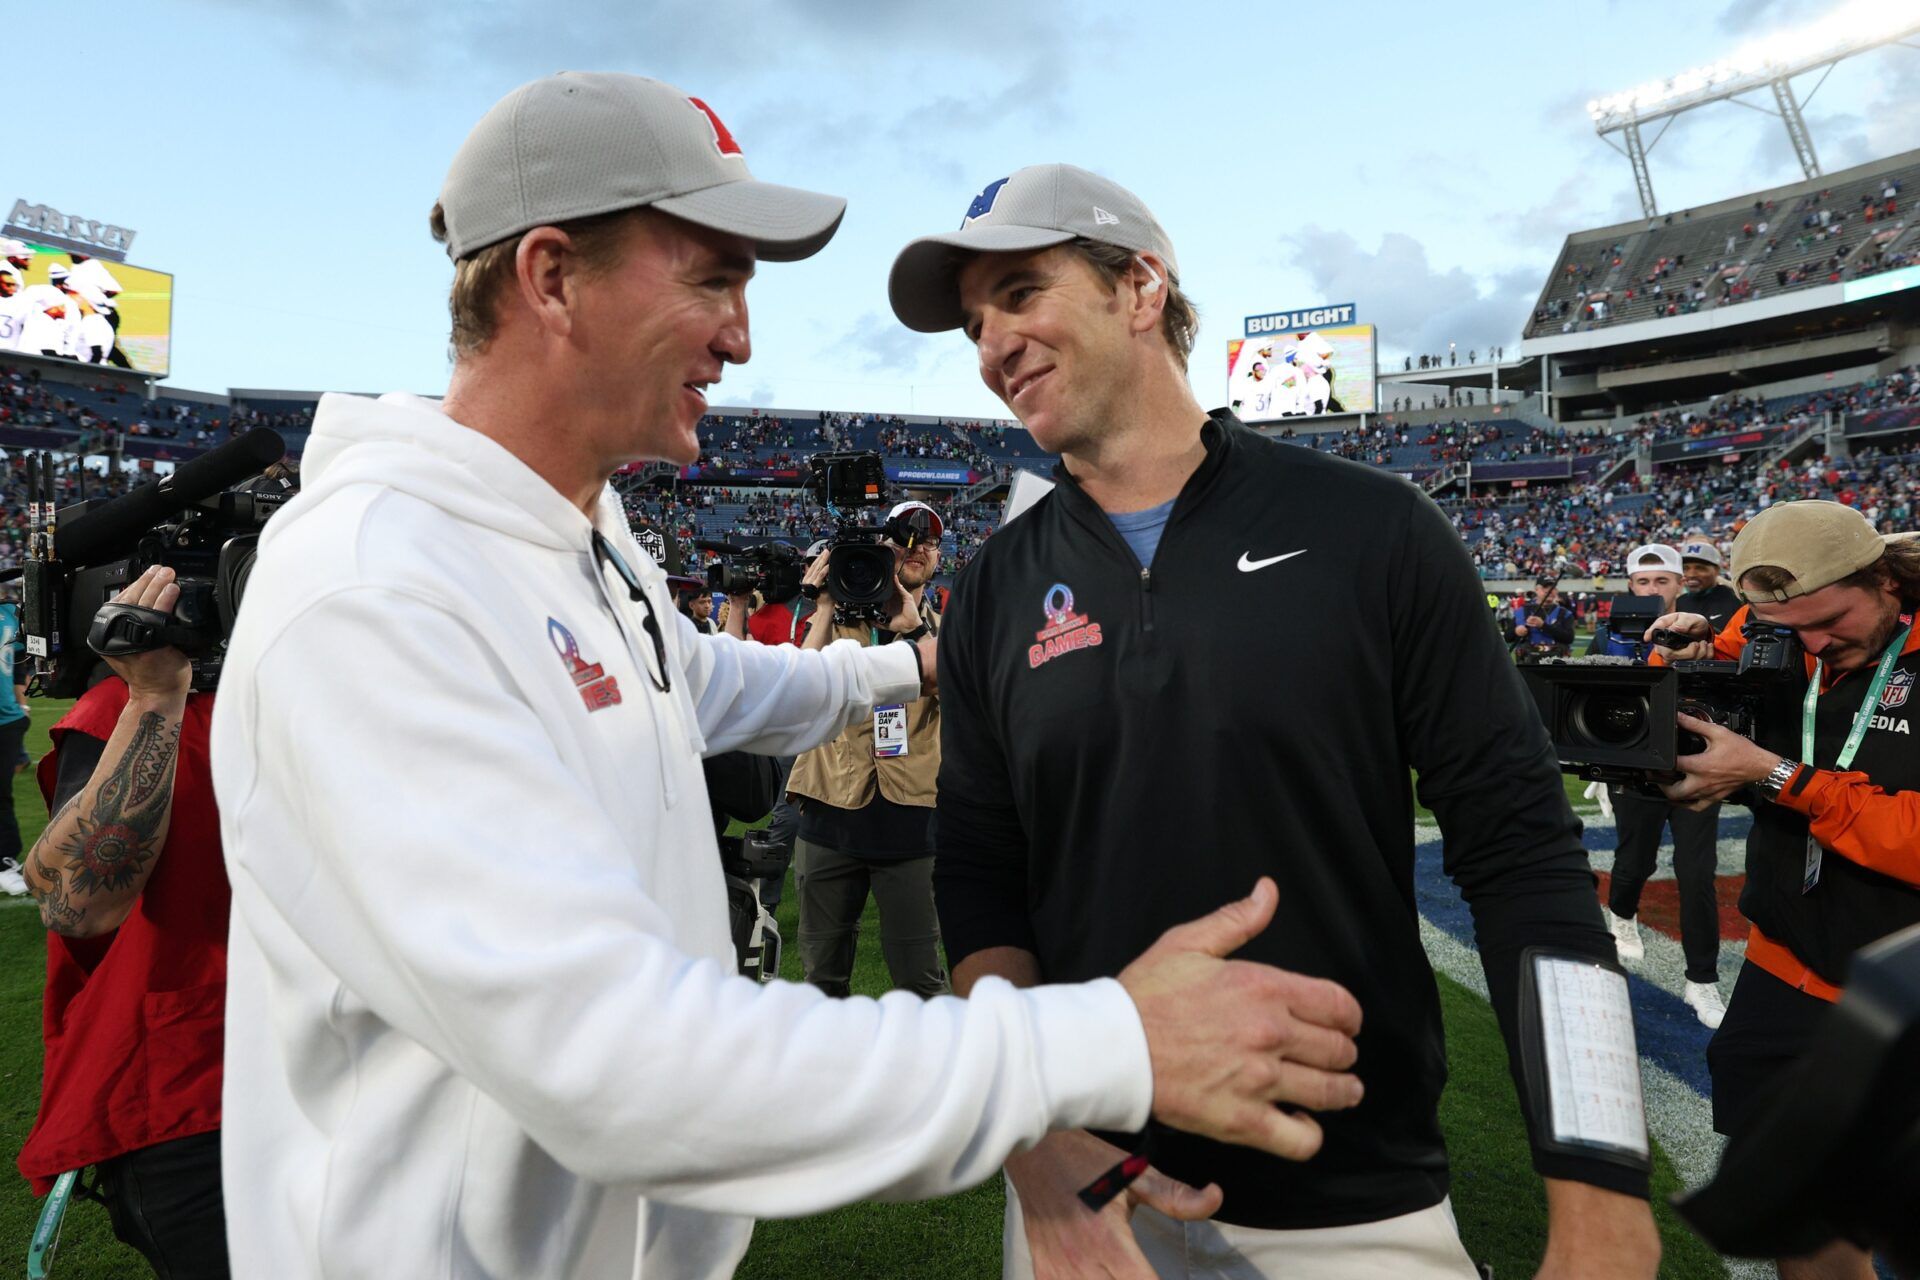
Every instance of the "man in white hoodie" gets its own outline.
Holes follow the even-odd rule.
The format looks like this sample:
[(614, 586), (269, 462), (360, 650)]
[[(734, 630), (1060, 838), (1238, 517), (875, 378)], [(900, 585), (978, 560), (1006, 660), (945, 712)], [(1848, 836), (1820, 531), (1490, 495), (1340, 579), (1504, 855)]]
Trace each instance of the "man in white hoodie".
[(933, 688), (932, 645), (765, 647), (700, 634), (673, 609), (665, 575), (633, 540), (607, 477), (633, 459), (692, 460), (707, 386), (750, 354), (744, 291), (756, 260), (803, 259), (828, 242), (844, 202), (753, 181), (731, 133), (702, 101), (637, 76), (564, 73), (517, 89), (482, 119), (453, 163), (432, 221), (454, 262), (454, 377), (443, 405), (409, 396), (323, 398), (306, 455), (304, 491), (269, 524), (228, 658), (213, 730), (213, 765), (233, 894), (222, 1153), (234, 1275), (297, 1277), (725, 1277), (744, 1253), (753, 1215), (808, 1214), (860, 1198), (936, 1196), (976, 1183), (1053, 1127), (1139, 1128), (1147, 1118), (1301, 1159), (1319, 1147), (1318, 1125), (1281, 1105), (1351, 1107), (1358, 1007), (1339, 986), (1223, 958), (1267, 926), (1274, 886), (1168, 934), (1116, 979), (1026, 990), (986, 981), (967, 999), (831, 1000), (812, 988), (737, 977), (700, 758), (718, 752), (796, 753), (833, 737), (854, 718)]

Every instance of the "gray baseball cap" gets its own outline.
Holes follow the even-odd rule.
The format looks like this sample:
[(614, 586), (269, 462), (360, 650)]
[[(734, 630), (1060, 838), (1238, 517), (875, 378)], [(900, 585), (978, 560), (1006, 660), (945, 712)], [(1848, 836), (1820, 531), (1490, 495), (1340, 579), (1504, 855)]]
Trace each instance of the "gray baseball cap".
[(1709, 564), (1717, 568), (1724, 564), (1720, 550), (1709, 540), (1693, 540), (1680, 543), (1679, 551), (1683, 561), (1698, 561)]
[(1158, 256), (1178, 280), (1178, 266), (1169, 237), (1145, 205), (1129, 191), (1098, 175), (1065, 163), (1029, 166), (987, 185), (972, 201), (957, 232), (914, 239), (897, 257), (890, 276), (889, 293), (895, 315), (909, 328), (923, 332), (938, 332), (963, 326), (956, 276), (969, 254), (984, 252), (1025, 252), (1084, 238)]
[(647, 205), (707, 228), (753, 240), (761, 260), (792, 261), (807, 258), (828, 244), (844, 216), (845, 199), (754, 180), (738, 144), (718, 115), (701, 100), (657, 80), (621, 73), (564, 72), (521, 86), (492, 107), (466, 138), (448, 171), (439, 200), (447, 224), (447, 254), (456, 260), (535, 227)]

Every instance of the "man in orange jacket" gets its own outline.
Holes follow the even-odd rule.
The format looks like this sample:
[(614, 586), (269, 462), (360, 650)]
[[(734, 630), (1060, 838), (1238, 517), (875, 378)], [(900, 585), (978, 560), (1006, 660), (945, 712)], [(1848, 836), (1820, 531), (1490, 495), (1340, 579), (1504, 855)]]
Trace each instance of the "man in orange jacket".
[[(1740, 908), (1753, 927), (1725, 1020), (1708, 1047), (1716, 1130), (1731, 1135), (1752, 1122), (1780, 1070), (1810, 1042), (1846, 982), (1851, 957), (1860, 947), (1920, 920), (1920, 700), (1911, 696), (1920, 675), (1920, 541), (1881, 536), (1859, 512), (1835, 502), (1809, 501), (1775, 505), (1743, 529), (1733, 548), (1733, 578), (1745, 605), (1716, 637), (1703, 616), (1670, 614), (1654, 625), (1700, 637), (1698, 643), (1661, 655), (1669, 659), (1739, 656), (1748, 619), (1792, 630), (1805, 651), (1805, 679), (1792, 681), (1761, 714), (1755, 740), (1683, 714), (1681, 724), (1706, 739), (1706, 751), (1679, 759), (1684, 778), (1665, 790), (1674, 802), (1702, 806), (1751, 787), (1758, 793)], [(1780, 1260), (1782, 1280), (1871, 1280), (1868, 1255), (1848, 1242), (1836, 1242), (1812, 1257)]]

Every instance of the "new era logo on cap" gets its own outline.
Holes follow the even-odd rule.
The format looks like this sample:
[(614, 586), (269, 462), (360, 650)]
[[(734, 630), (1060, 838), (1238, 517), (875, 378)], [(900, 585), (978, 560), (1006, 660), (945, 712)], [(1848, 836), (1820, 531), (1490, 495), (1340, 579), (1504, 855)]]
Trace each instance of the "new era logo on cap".
[(1096, 205), (1093, 209), (1094, 220), (1096, 225), (1118, 225), (1119, 219), (1110, 213)]

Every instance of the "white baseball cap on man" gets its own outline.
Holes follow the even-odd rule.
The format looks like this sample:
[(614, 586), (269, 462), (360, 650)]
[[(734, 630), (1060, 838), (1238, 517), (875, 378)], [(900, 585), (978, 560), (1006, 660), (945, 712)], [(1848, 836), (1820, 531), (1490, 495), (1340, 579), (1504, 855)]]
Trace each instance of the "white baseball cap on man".
[(889, 296), (894, 312), (904, 325), (920, 332), (937, 332), (963, 327), (956, 277), (969, 253), (1031, 251), (1082, 238), (1160, 257), (1177, 282), (1178, 268), (1170, 238), (1140, 199), (1110, 180), (1068, 164), (1028, 166), (990, 184), (974, 197), (957, 232), (920, 237), (907, 245), (896, 258), (889, 280)]
[(1668, 544), (1645, 544), (1634, 549), (1629, 555), (1626, 562), (1626, 570), (1629, 575), (1639, 572), (1668, 572), (1678, 575), (1682, 573), (1682, 560), (1679, 552)]
[(844, 217), (845, 199), (756, 180), (749, 173), (741, 146), (707, 103), (663, 82), (625, 73), (564, 72), (525, 84), (499, 101), (475, 126), (455, 156), (440, 193), (448, 256), (456, 260), (533, 228), (638, 207), (651, 207), (694, 224), (754, 241), (759, 259), (792, 262), (813, 255), (828, 243)]
[(924, 524), (923, 529), (915, 532), (920, 536), (930, 537), (937, 544), (944, 531), (944, 523), (937, 511), (927, 503), (917, 500), (906, 500), (895, 505), (888, 513), (887, 524), (892, 529), (907, 513), (917, 511), (926, 513), (923, 521), (915, 522)]

